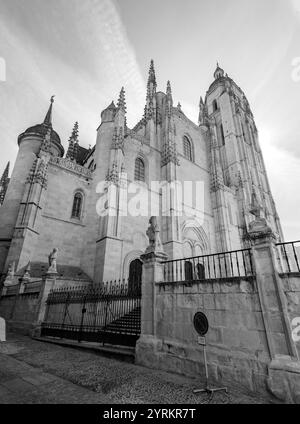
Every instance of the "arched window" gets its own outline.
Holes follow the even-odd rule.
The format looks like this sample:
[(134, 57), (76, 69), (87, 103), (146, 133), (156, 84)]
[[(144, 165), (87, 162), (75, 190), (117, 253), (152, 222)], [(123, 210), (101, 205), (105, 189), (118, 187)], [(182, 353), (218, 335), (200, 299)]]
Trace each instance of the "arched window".
[(72, 211), (72, 216), (70, 217), (80, 219), (81, 215), (82, 205), (83, 199), (83, 195), (79, 192), (77, 192), (74, 197)]
[(213, 103), (213, 112), (217, 111), (218, 109), (218, 107), (217, 100), (214, 100)]
[(191, 161), (193, 160), (192, 150), (192, 146), (190, 140), (185, 136), (184, 135), (183, 142), (183, 149), (185, 158)]
[(145, 181), (145, 165), (142, 159), (140, 158), (136, 158), (135, 163), (134, 179), (138, 181)]

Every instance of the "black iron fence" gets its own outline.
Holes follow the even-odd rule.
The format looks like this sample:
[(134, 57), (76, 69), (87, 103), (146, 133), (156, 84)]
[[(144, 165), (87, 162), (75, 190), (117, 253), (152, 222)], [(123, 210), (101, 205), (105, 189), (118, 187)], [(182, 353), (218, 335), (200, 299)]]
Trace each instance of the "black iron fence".
[(82, 341), (86, 341), (121, 345), (134, 346), (140, 334), (141, 320), (141, 285), (123, 281), (115, 281), (97, 286), (78, 288), (65, 288), (51, 291), (47, 300), (47, 307), (44, 321), (42, 325), (42, 336), (48, 336), (64, 338)]
[(281, 243), (277, 243), (276, 245), (277, 257), (279, 265), (279, 271), (285, 273), (289, 273), (300, 272), (300, 241), (295, 241), (293, 242)]
[(191, 281), (238, 277), (253, 277), (254, 273), (251, 253), (251, 249), (240, 250), (220, 253), (194, 257), (174, 260), (164, 262), (164, 281), (168, 282)]

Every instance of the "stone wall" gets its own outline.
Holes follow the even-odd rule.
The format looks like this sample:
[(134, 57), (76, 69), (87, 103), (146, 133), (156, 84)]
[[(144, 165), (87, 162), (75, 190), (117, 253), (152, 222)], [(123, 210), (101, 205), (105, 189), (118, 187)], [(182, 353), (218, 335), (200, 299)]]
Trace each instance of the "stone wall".
[(198, 337), (193, 325), (194, 314), (198, 311), (204, 312), (208, 319), (210, 327), (206, 337), (208, 366), (211, 379), (216, 382), (221, 380), (223, 384), (238, 384), (249, 390), (265, 391), (265, 381), (267, 377), (267, 366), (270, 360), (256, 284), (255, 280), (245, 280), (237, 278), (228, 280), (212, 280), (204, 282), (182, 283), (157, 283), (156, 302), (156, 347), (149, 347), (149, 343), (140, 343), (137, 349), (146, 350), (138, 355), (145, 355), (146, 361), (145, 365), (152, 366), (173, 372), (200, 377), (204, 373), (203, 352), (203, 347), (198, 344)]
[(26, 334), (30, 331), (32, 324), (36, 318), (37, 314), (37, 310), (39, 295), (39, 291), (34, 293), (25, 293), (17, 295), (7, 296), (2, 296), (0, 300), (0, 316), (6, 320), (7, 324), (7, 330), (13, 330), (18, 331)]
[[(30, 333), (35, 324), (42, 309), (45, 309), (45, 304), (48, 294), (42, 280), (33, 280), (31, 282), (23, 283), (19, 283), (12, 286), (4, 287), (2, 294), (0, 297), (0, 316), (4, 318), (7, 322), (8, 329), (27, 334)], [(90, 285), (92, 282), (79, 278), (75, 279), (61, 278), (55, 278), (53, 281), (53, 289), (62, 289), (70, 287), (81, 287)]]
[[(291, 273), (289, 274), (280, 274), (281, 279), (286, 297), (287, 303), (287, 307), (290, 323), (296, 318), (300, 318), (300, 273)], [(295, 342), (297, 349), (299, 357), (300, 359), (300, 341)], [(300, 336), (300, 332), (299, 333)]]

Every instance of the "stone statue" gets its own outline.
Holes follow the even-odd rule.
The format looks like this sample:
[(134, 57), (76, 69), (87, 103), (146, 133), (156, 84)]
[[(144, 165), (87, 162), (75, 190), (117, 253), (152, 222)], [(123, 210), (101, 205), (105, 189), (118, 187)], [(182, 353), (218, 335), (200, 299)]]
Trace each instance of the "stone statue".
[(146, 250), (146, 253), (153, 252), (159, 252), (157, 251), (163, 252), (162, 243), (161, 244), (159, 225), (158, 227), (157, 221), (157, 217), (153, 216), (152, 216), (149, 221), (149, 226), (146, 232), (146, 234), (148, 237), (149, 241), (149, 245)]
[(4, 282), (4, 286), (7, 286), (14, 285), (15, 266), (15, 262), (13, 262), (9, 264), (7, 273), (6, 278)]
[(56, 273), (57, 271), (57, 263), (58, 249), (56, 248), (54, 248), (52, 252), (49, 254), (48, 258), (49, 266), (48, 273)]
[(252, 193), (252, 198), (250, 212), (256, 218), (249, 223), (249, 228), (248, 233), (251, 239), (254, 240), (262, 238), (268, 236), (275, 238), (275, 236), (273, 233), (266, 220), (262, 215), (262, 208), (258, 200), (254, 187), (253, 186)]

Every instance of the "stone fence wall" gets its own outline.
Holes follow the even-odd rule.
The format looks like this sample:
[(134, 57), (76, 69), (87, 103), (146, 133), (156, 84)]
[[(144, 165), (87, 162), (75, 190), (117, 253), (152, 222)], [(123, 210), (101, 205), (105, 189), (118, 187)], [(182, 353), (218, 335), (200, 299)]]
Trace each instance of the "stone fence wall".
[(2, 287), (2, 292), (0, 296), (0, 316), (5, 319), (7, 323), (7, 327), (9, 331), (17, 331), (26, 334), (31, 334), (32, 330), (41, 323), (45, 309), (47, 297), (51, 289), (61, 289), (69, 287), (79, 287), (92, 284), (88, 281), (80, 279), (71, 279), (58, 278), (54, 275), (50, 276), (45, 275), (42, 279), (33, 279), (30, 281), (24, 281), (21, 277), (16, 284)]
[(151, 250), (140, 257), (143, 262), (141, 336), (136, 345), (136, 362), (142, 365), (198, 377), (200, 386), (205, 384), (204, 373), (203, 346), (198, 344), (198, 336), (193, 326), (193, 319), (196, 312), (202, 311), (208, 317), (209, 328), (206, 338), (208, 367), (211, 384), (233, 386), (267, 394), (271, 393), (283, 401), (300, 403), (300, 378), (299, 341), (295, 340), (292, 325), (293, 318), (300, 317), (300, 276), (294, 274), (284, 275), (278, 273), (277, 268), (275, 239), (268, 227), (253, 233), (251, 256), (253, 264), (253, 276), (226, 279), (177, 282), (164, 282), (164, 274), (165, 254), (160, 251)]
[(267, 367), (270, 359), (257, 287), (255, 279), (248, 281), (238, 278), (227, 280), (211, 280), (203, 282), (197, 281), (190, 283), (178, 283), (172, 284), (156, 283), (156, 349), (151, 356), (148, 343), (144, 346), (139, 344), (139, 355), (147, 357), (147, 363), (143, 365), (152, 366), (173, 372), (193, 376), (200, 376), (204, 374), (203, 353), (203, 347), (198, 344), (198, 336), (193, 325), (193, 317), (198, 310), (204, 312), (208, 319), (210, 327), (206, 337), (208, 366), (211, 379), (216, 382), (220, 380), (224, 383), (236, 383), (250, 390), (260, 390), (264, 387), (268, 372)]

